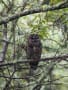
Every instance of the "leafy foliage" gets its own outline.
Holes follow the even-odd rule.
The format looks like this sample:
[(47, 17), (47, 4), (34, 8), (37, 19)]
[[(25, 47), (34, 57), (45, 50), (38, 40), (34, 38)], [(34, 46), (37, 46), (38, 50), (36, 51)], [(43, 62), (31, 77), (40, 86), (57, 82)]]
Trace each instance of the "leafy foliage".
[[(43, 47), (41, 58), (43, 58), (57, 56), (65, 54), (68, 54), (68, 8), (63, 9), (59, 10), (45, 12), (45, 13), (42, 12), (25, 16), (19, 18), (4, 24), (0, 26), (0, 62), (1, 60), (1, 59), (5, 59), (3, 63), (8, 63), (12, 62), (14, 63), (20, 61), (24, 61), (26, 58), (26, 52), (25, 47), (27, 43), (27, 39), (30, 34), (32, 33), (36, 33), (40, 35), (40, 37)], [(35, 75), (33, 76), (29, 76), (29, 63), (18, 63), (12, 66), (11, 65), (5, 66), (1, 66), (0, 68), (0, 89), (7, 90), (28, 90), (37, 90), (34, 88), (38, 88), (40, 90), (67, 90), (68, 88), (68, 62), (66, 61), (60, 61), (54, 60), (56, 61), (49, 61), (43, 62), (42, 60), (39, 64), (38, 68), (35, 72)], [(38, 9), (41, 7), (47, 7), (45, 8), (54, 7), (52, 6), (60, 3), (64, 0), (0, 0), (0, 20), (3, 19), (7, 18), (5, 17), (10, 17), (14, 14), (16, 14), (22, 12), (23, 12), (34, 9)], [(1, 61), (0, 64), (1, 65), (2, 63)], [(64, 59), (65, 58), (61, 59), (64, 60)]]

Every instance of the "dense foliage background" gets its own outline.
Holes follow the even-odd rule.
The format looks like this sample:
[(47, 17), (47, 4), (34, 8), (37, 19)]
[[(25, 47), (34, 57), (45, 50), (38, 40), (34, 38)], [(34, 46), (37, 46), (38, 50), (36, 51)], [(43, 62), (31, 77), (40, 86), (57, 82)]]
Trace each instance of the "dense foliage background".
[[(68, 90), (68, 0), (0, 0), (0, 90)], [(29, 62), (26, 58), (25, 46), (27, 41), (28, 36), (32, 33), (36, 33), (40, 35), (40, 37), (42, 44), (42, 52), (41, 59), (39, 63), (38, 67), (33, 76), (29, 76)]]

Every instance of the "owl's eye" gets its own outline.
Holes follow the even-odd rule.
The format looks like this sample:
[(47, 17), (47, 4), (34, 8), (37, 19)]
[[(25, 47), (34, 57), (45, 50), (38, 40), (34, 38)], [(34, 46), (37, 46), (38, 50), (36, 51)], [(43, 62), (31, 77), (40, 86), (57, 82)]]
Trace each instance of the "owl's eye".
[(37, 34), (33, 34), (29, 37), (32, 39), (39, 39), (39, 36)]
[(33, 48), (33, 46), (31, 45), (28, 47)]

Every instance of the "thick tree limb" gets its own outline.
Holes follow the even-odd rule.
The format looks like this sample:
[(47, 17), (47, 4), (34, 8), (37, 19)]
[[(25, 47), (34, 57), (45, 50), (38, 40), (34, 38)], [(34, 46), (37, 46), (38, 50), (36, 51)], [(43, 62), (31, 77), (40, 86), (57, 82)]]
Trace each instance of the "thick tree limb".
[(68, 8), (68, 1), (65, 1), (61, 3), (53, 6), (51, 7), (45, 8), (41, 8), (37, 9), (37, 8), (26, 11), (15, 14), (12, 15), (8, 17), (3, 18), (0, 22), (0, 25), (7, 23), (10, 21), (15, 20), (13, 19), (18, 19), (20, 17), (32, 14), (43, 12), (52, 11), (61, 9), (66, 8)]
[[(2, 53), (0, 55), (0, 62), (3, 62), (5, 58), (6, 52), (8, 47), (8, 43), (6, 42), (4, 42), (3, 45)], [(7, 40), (7, 24), (4, 24), (3, 36), (5, 40), (6, 38)]]
[[(68, 57), (68, 53), (67, 55), (59, 56), (52, 57), (48, 57), (43, 59), (40, 59), (40, 61), (46, 61), (44, 62), (51, 60), (49, 61), (54, 61), (58, 60), (59, 61), (63, 60), (68, 62), (68, 60), (66, 60)], [(0, 64), (0, 68), (4, 66), (13, 66), (18, 64), (27, 63), (31, 62), (31, 60), (29, 60), (25, 59), (20, 61), (7, 63), (2, 63)]]

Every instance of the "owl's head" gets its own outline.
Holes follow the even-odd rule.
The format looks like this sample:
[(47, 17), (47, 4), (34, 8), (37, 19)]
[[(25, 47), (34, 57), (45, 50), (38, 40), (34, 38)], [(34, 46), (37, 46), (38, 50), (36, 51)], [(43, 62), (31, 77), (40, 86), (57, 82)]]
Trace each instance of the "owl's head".
[(31, 34), (29, 37), (29, 38), (34, 40), (35, 38), (36, 40), (39, 39), (39, 35), (37, 34)]
[(32, 45), (38, 45), (40, 43), (40, 39), (38, 34), (30, 34), (30, 35), (28, 39), (28, 43)]

